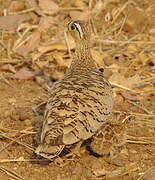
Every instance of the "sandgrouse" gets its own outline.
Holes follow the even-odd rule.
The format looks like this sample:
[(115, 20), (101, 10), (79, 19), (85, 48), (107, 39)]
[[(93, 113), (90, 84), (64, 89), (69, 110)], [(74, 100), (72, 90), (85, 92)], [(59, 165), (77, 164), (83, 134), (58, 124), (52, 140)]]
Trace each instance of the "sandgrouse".
[(98, 70), (90, 52), (90, 26), (88, 22), (78, 21), (71, 21), (68, 25), (68, 29), (74, 39), (76, 44), (76, 48), (75, 52), (73, 56), (71, 65), (63, 79), (57, 82), (53, 88), (51, 89), (50, 96), (47, 103), (46, 110), (44, 115), (43, 126), (41, 132), (40, 143), (38, 147), (36, 148), (35, 153), (45, 158), (50, 159), (58, 156), (66, 146), (71, 145), (78, 142), (82, 142), (93, 136), (107, 121), (110, 114), (112, 110), (113, 104), (113, 98), (112, 89), (108, 81), (104, 78), (102, 73)]

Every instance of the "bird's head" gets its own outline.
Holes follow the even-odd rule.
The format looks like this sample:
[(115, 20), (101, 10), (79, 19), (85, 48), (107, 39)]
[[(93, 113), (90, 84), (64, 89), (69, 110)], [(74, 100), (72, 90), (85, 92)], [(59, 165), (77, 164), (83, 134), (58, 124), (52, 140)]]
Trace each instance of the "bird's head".
[(84, 41), (89, 41), (90, 39), (91, 34), (90, 27), (89, 23), (84, 21), (72, 21), (68, 23), (68, 29), (70, 33), (75, 41), (75, 42)]

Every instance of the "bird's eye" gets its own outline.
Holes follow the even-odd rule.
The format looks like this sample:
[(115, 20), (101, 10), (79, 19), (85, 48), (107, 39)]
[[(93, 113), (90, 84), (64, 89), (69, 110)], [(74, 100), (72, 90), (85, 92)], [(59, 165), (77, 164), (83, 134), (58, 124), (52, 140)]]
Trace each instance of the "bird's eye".
[(73, 25), (72, 24), (70, 28), (72, 29), (70, 30), (75, 30), (75, 26)]

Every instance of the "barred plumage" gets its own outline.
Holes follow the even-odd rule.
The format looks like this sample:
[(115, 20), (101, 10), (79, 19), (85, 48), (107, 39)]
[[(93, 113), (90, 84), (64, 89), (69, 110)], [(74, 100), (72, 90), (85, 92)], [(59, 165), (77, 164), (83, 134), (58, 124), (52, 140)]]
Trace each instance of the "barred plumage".
[(66, 74), (62, 80), (57, 82), (53, 88), (51, 89), (50, 96), (48, 100), (41, 135), (41, 143), (37, 148), (35, 152), (40, 155), (46, 158), (50, 159), (55, 157), (59, 155), (66, 145), (71, 145), (77, 142), (85, 140), (93, 136), (107, 121), (110, 114), (112, 110), (113, 104), (113, 100), (112, 89), (108, 81), (104, 79), (103, 75), (99, 72), (91, 55), (89, 46), (90, 42), (90, 30), (89, 23), (81, 21), (73, 21), (68, 24), (68, 28), (76, 43), (76, 50), (70, 67)]

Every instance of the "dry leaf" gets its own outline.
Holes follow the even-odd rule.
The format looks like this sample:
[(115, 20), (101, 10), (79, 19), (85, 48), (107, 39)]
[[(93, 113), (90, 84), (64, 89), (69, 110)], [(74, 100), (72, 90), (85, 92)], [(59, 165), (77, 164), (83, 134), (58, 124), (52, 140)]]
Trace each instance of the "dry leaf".
[(104, 64), (107, 66), (111, 66), (114, 62), (114, 60), (112, 56), (105, 52), (104, 51), (103, 56)]
[(39, 9), (35, 7), (38, 7), (38, 3), (37, 0), (25, 0), (26, 2), (27, 8), (35, 8), (37, 9), (33, 11), (38, 14), (40, 16), (44, 16), (44, 14), (41, 10), (37, 10)]
[(92, 49), (91, 48), (91, 53), (93, 58), (97, 64), (99, 68), (103, 68), (104, 67), (103, 54), (96, 50)]
[[(64, 51), (68, 50), (67, 46), (65, 41), (60, 41), (55, 43), (54, 43), (50, 45), (40, 46), (39, 45), (38, 50), (40, 53), (44, 53), (48, 51), (59, 50), (60, 51)], [(73, 49), (75, 47), (75, 43), (72, 44), (71, 42), (69, 43), (70, 49)]]
[(20, 69), (18, 72), (11, 76), (11, 78), (15, 79), (24, 80), (28, 80), (32, 79), (36, 76), (41, 74), (41, 72), (39, 71), (31, 71), (24, 69)]
[(93, 174), (97, 177), (104, 176), (110, 172), (104, 169), (96, 169), (98, 170), (93, 170)]
[(7, 71), (14, 73), (16, 73), (16, 71), (14, 67), (15, 66), (13, 66), (10, 64), (6, 64), (2, 66), (0, 66), (0, 70)]
[(128, 11), (128, 16), (125, 23), (123, 27), (123, 30), (129, 32), (138, 32), (142, 30), (143, 29), (142, 27), (144, 26), (144, 22), (147, 22), (147, 16), (146, 18), (145, 13), (142, 13), (144, 12), (135, 7), (131, 7), (129, 13)]
[(36, 6), (38, 6), (37, 1), (38, 0), (25, 0), (27, 3), (28, 8), (38, 7)]
[(92, 11), (94, 11), (92, 12), (96, 15), (97, 12), (98, 14), (105, 8), (103, 2), (100, 0), (96, 2), (98, 3), (95, 4), (95, 6)]
[(149, 30), (149, 33), (153, 35), (155, 35), (155, 28), (153, 28)]
[(24, 8), (24, 1), (12, 1), (8, 9), (8, 12), (15, 12), (22, 11)]
[[(33, 53), (32, 55), (32, 59), (35, 60), (39, 58), (40, 56), (47, 52), (53, 51), (56, 50), (63, 51), (67, 51), (68, 49), (67, 45), (65, 40), (64, 40), (62, 41), (61, 41), (54, 43), (50, 45), (46, 45), (40, 46), (38, 47), (38, 51), (37, 53)], [(72, 40), (71, 36), (68, 36), (68, 40), (67, 40), (69, 48), (72, 49), (76, 48), (75, 47), (75, 43), (73, 39)]]
[(53, 14), (57, 12), (58, 12), (59, 8), (59, 6), (54, 2), (50, 0), (39, 0), (39, 5), (42, 10), (46, 11), (50, 11), (50, 15), (52, 13)]
[(134, 44), (129, 44), (127, 48), (128, 52), (132, 53), (136, 53), (138, 50), (136, 45)]
[(109, 79), (109, 81), (116, 84), (121, 85), (125, 87), (131, 88), (135, 86), (134, 85), (140, 81), (141, 79), (139, 75), (131, 76), (133, 77), (126, 78), (122, 75), (119, 73), (113, 73), (113, 74)]
[(59, 67), (65, 66), (63, 67), (69, 67), (71, 62), (71, 59), (63, 59), (63, 53), (61, 52), (53, 52), (53, 59), (55, 60)]
[(110, 69), (104, 68), (103, 69), (103, 75), (106, 79), (110, 79), (108, 78), (112, 75), (112, 71)]
[(86, 11), (80, 12), (82, 11), (70, 11), (70, 16), (72, 20), (89, 20), (90, 16), (90, 11)]
[(28, 53), (32, 51), (37, 47), (38, 47), (40, 41), (41, 33), (41, 32), (37, 30), (38, 31), (33, 32), (33, 33), (28, 39), (25, 43), (20, 46), (15, 51), (19, 54), (25, 57), (27, 57)]
[(123, 97), (129, 100), (136, 101), (140, 100), (141, 99), (139, 95), (136, 94), (131, 92), (132, 91), (127, 91), (125, 90), (120, 92)]
[[(120, 66), (118, 64), (114, 63), (113, 64), (109, 66), (109, 69), (114, 73), (118, 73), (119, 71)], [(106, 64), (106, 63), (105, 62), (105, 64)]]
[(0, 29), (12, 31), (15, 31), (17, 29), (18, 25), (19, 25), (24, 22), (27, 21), (31, 20), (31, 16), (27, 15), (29, 14), (17, 15), (18, 14), (14, 15), (11, 15), (0, 17)]
[(115, 170), (111, 171), (107, 174), (107, 178), (111, 178), (114, 179), (125, 172), (125, 168), (124, 167), (120, 167)]
[[(68, 38), (67, 41), (68, 45), (70, 49), (74, 49), (76, 45), (75, 42), (70, 34), (68, 34), (70, 35), (66, 37)], [(66, 43), (66, 42), (65, 41), (65, 43)]]
[(149, 170), (144, 173), (144, 175), (138, 180), (155, 180), (155, 167), (150, 168)]
[(34, 51), (31, 55), (32, 61), (32, 62), (38, 59), (42, 56), (43, 53), (37, 52)]
[(49, 64), (49, 62), (47, 61), (35, 61), (35, 63), (37, 66), (38, 67), (41, 69), (43, 69), (43, 68), (48, 66)]
[(51, 16), (44, 16), (40, 18), (39, 27), (42, 31), (45, 31), (47, 29), (55, 22), (55, 18)]
[(51, 69), (53, 68), (49, 68), (45, 69), (44, 67), (44, 74), (49, 77), (50, 77), (51, 80), (56, 81), (62, 79), (64, 76), (64, 72), (63, 71), (59, 71), (55, 68)]
[(138, 55), (138, 60), (144, 65), (145, 65), (150, 61), (150, 57), (142, 52), (139, 54)]
[(75, 0), (74, 3), (75, 6), (79, 8), (83, 8), (85, 4), (83, 0)]
[(67, 50), (67, 47), (64, 42), (60, 41), (62, 42), (55, 43), (50, 45), (42, 46), (38, 47), (38, 51), (42, 53), (48, 52), (49, 51), (58, 50), (62, 51), (60, 50), (65, 51)]

